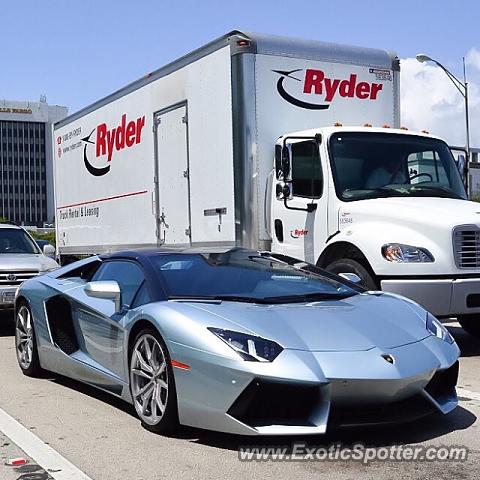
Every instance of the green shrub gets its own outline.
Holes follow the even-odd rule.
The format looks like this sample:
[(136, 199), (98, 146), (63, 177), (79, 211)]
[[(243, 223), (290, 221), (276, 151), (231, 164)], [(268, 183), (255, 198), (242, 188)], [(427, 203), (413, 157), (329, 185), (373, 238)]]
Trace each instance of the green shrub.
[(29, 231), (30, 235), (35, 239), (45, 240), (47, 241), (54, 246), (56, 246), (56, 236), (55, 231), (54, 231), (44, 234), (39, 233), (35, 231)]

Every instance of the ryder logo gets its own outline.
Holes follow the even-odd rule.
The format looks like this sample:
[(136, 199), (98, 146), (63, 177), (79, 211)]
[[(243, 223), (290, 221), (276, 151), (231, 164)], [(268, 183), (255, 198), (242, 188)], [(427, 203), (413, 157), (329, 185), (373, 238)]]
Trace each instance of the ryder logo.
[[(142, 139), (142, 131), (145, 124), (145, 116), (132, 120), (127, 123), (127, 115), (123, 114), (119, 125), (109, 129), (106, 123), (102, 123), (95, 127), (88, 136), (81, 139), (85, 143), (83, 156), (85, 166), (89, 173), (95, 176), (101, 176), (106, 174), (110, 171), (111, 163), (114, 153), (124, 149), (132, 147), (140, 143)], [(94, 146), (96, 148), (89, 148)]]
[(290, 234), (292, 238), (298, 238), (307, 236), (309, 231), (304, 229), (295, 229), (290, 231)]
[[(281, 76), (277, 82), (277, 90), (281, 97), (288, 102), (300, 108), (316, 110), (324, 110), (329, 108), (332, 102), (336, 97), (351, 98), (356, 98), (362, 100), (376, 100), (383, 88), (383, 84), (364, 81), (359, 81), (357, 74), (350, 74), (348, 78), (331, 78), (326, 75), (324, 71), (315, 69), (298, 69), (290, 71), (272, 70)], [(316, 98), (322, 99), (323, 103), (314, 100)]]

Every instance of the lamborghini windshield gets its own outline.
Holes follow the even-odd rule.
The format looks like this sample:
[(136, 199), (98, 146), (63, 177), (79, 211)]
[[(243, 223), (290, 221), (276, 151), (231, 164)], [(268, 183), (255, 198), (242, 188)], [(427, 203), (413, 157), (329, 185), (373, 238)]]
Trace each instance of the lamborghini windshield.
[(341, 200), (348, 201), (371, 198), (390, 197), (418, 197), (422, 196), (467, 199), (459, 171), (449, 148), (443, 141), (419, 136), (361, 132), (342, 132), (331, 136), (330, 143), (330, 156), (337, 195)]
[(182, 254), (160, 255), (153, 257), (153, 261), (166, 292), (167, 297), (171, 299), (194, 298), (261, 303), (280, 303), (314, 301), (328, 299), (340, 299), (356, 294), (356, 290), (337, 280), (293, 266), (278, 260), (268, 254), (242, 249), (235, 249), (222, 253), (196, 254)]

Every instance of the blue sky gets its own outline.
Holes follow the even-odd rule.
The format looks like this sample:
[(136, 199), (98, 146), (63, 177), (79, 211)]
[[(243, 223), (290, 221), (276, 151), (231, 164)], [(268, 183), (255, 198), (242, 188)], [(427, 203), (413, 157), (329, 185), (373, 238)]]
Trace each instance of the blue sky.
[[(37, 100), (42, 93), (46, 94), (48, 102), (65, 105), (73, 112), (233, 28), (395, 50), (402, 59), (414, 57), (417, 52), (424, 52), (439, 60), (456, 74), (461, 75), (461, 58), (469, 53), (470, 62), (468, 69), (474, 88), (480, 84), (480, 55), (476, 56), (480, 45), (480, 2), (473, 0), (456, 1), (407, 0), (397, 1), (305, 0), (301, 1), (245, 0), (238, 1), (146, 0), (83, 0), (74, 2), (65, 0), (1, 0), (0, 29), (2, 48), (0, 79), (0, 98)], [(447, 99), (432, 99), (433, 107), (446, 103), (461, 115), (461, 98), (451, 100), (456, 94), (453, 85), (451, 93), (444, 84)], [(480, 126), (479, 101), (474, 90), (472, 103), (473, 129)], [(406, 113), (408, 119), (415, 117), (415, 101), (411, 101)], [(456, 141), (461, 139), (461, 124), (455, 134), (451, 128), (445, 130)], [(408, 69), (413, 79), (422, 77), (414, 66)], [(480, 147), (480, 135), (475, 134), (475, 139)], [(456, 120), (449, 116), (450, 121), (461, 122), (461, 116)]]

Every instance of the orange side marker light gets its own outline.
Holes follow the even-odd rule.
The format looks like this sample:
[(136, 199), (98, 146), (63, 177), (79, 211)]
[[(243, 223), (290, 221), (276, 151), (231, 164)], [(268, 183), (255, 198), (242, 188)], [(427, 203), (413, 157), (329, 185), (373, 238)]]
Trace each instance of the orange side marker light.
[(185, 370), (189, 370), (190, 368), (190, 366), (186, 364), (179, 362), (175, 360), (171, 360), (171, 364), (173, 368), (174, 367)]

